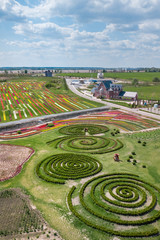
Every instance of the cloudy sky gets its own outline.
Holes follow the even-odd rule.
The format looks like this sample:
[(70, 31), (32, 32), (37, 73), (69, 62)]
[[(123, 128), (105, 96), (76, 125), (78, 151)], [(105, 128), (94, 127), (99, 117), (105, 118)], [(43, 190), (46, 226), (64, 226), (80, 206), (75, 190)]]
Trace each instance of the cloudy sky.
[(67, 66), (76, 67), (148, 67), (160, 67), (160, 0), (0, 0), (0, 67), (5, 66), (48, 66), (63, 67)]

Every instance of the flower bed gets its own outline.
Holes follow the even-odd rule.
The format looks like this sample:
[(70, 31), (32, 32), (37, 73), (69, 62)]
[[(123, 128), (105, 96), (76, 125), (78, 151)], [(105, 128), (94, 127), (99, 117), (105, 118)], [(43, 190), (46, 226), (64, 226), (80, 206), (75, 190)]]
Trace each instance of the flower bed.
[(29, 160), (29, 158), (33, 155), (34, 151), (33, 149), (28, 147), (15, 145), (5, 144), (0, 144), (0, 181), (4, 181), (15, 176), (20, 173), (24, 163)]
[(96, 107), (96, 105), (90, 103), (83, 100), (81, 100), (77, 97), (71, 97), (66, 95), (54, 94), (44, 87), (44, 82), (33, 82), (25, 81), (27, 82), (22, 82), (0, 83), (0, 122), (6, 122), (14, 120), (18, 120), (23, 118), (27, 118), (31, 117), (44, 115), (49, 114), (85, 109), (92, 107)]
[[(88, 132), (91, 134), (106, 132), (108, 129), (104, 124), (110, 125), (109, 124), (116, 126), (125, 131), (135, 131), (149, 128), (154, 127), (159, 127), (160, 125), (159, 123), (154, 121), (139, 117), (135, 117), (135, 115), (132, 119), (132, 115), (128, 114), (123, 114), (122, 112), (118, 111), (107, 111), (109, 112), (104, 111), (106, 112), (97, 113), (89, 115), (85, 115), (72, 119), (59, 120), (52, 122), (55, 126), (48, 128), (47, 124), (43, 124), (36, 126), (31, 126), (33, 127), (18, 129), (22, 131), (23, 135), (19, 134), (16, 134), (18, 130), (10, 131), (6, 132), (2, 134), (0, 134), (0, 139), (4, 139), (19, 138), (23, 136), (29, 136), (33, 134), (51, 130), (67, 125), (71, 125), (67, 127), (60, 130), (61, 134), (69, 134), (67, 131), (68, 129), (71, 135), (72, 134), (84, 134), (84, 126), (88, 127)], [(77, 129), (78, 125), (80, 130)], [(72, 126), (75, 125), (74, 127)]]

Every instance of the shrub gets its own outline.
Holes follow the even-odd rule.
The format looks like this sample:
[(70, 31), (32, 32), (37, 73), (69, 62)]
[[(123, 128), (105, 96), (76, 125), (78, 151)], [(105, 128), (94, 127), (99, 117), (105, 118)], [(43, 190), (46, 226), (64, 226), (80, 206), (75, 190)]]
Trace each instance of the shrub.
[(49, 127), (53, 127), (55, 125), (52, 123), (48, 123), (47, 126)]
[(23, 132), (20, 130), (18, 130), (17, 133), (20, 134)]
[(134, 152), (132, 152), (132, 155), (136, 155), (136, 153)]
[(156, 77), (154, 77), (152, 81), (155, 82), (160, 82), (160, 78)]

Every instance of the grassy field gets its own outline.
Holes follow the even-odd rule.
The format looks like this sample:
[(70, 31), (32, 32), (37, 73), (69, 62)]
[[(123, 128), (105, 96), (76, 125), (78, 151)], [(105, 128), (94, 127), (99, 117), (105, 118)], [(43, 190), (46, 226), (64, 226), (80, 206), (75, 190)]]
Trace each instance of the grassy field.
[(147, 86), (136, 86), (138, 87), (130, 86), (124, 86), (124, 90), (127, 91), (133, 91), (138, 93), (138, 97), (139, 99), (150, 100), (160, 100), (160, 83), (159, 85)]
[[(150, 100), (160, 100), (160, 93), (159, 95), (160, 89), (160, 84), (151, 85), (153, 84), (152, 80), (156, 77), (160, 78), (160, 73), (156, 72), (146, 72), (142, 73), (138, 72), (132, 73), (133, 72), (129, 73), (104, 73), (104, 78), (108, 78), (119, 79), (124, 80), (123, 87), (124, 90), (127, 91), (131, 91), (138, 92), (138, 97), (139, 99)], [(67, 73), (69, 74), (61, 74), (59, 75), (66, 76), (83, 78), (97, 78), (97, 73), (71, 73), (73, 74)], [(136, 87), (131, 85), (128, 83), (126, 85), (125, 80), (129, 80), (131, 83), (134, 78), (138, 79), (141, 84), (140, 84), (137, 86)], [(148, 83), (147, 86), (144, 84)], [(142, 81), (143, 83), (143, 84), (141, 83)]]
[[(42, 215), (51, 227), (55, 228), (65, 240), (85, 240), (86, 238), (89, 240), (109, 240), (114, 238), (114, 236), (90, 227), (81, 221), (69, 210), (67, 202), (67, 197), (72, 187), (76, 186), (77, 190), (82, 187), (86, 180), (89, 180), (90, 178), (67, 180), (65, 184), (56, 184), (44, 181), (36, 175), (36, 167), (42, 160), (52, 155), (65, 153), (67, 152), (46, 143), (63, 136), (65, 136), (60, 133), (58, 127), (56, 129), (26, 138), (2, 142), (4, 144), (9, 143), (31, 147), (35, 150), (35, 154), (31, 158), (24, 166), (20, 174), (9, 180), (0, 183), (0, 190), (11, 188), (22, 188), (29, 196), (33, 204), (41, 211)], [(101, 173), (106, 174), (120, 173), (133, 174), (138, 175), (140, 179), (159, 187), (159, 182), (160, 170), (159, 165), (160, 145), (160, 134), (159, 130), (147, 133), (136, 133), (139, 135), (122, 133), (115, 135), (111, 135), (111, 132), (114, 132), (115, 126), (110, 124), (106, 126), (111, 129), (102, 136), (106, 138), (119, 139), (124, 144), (123, 148), (116, 151), (120, 154), (120, 162), (114, 162), (113, 157), (115, 152), (110, 152), (102, 154), (91, 154), (87, 153), (83, 154), (98, 160), (104, 166)], [(73, 197), (74, 207), (80, 213), (86, 213), (86, 218), (90, 220), (93, 223), (97, 223), (97, 219), (92, 215), (81, 209), (80, 203), (76, 202), (77, 196), (77, 191)], [(146, 226), (140, 226), (135, 228), (144, 231), (150, 230), (154, 227), (160, 229), (160, 220)], [(132, 232), (136, 232), (134, 227), (120, 227), (119, 229), (117, 224), (116, 229)], [(146, 215), (148, 216), (152, 216), (157, 212), (159, 207), (156, 208)], [(157, 236), (153, 237), (145, 237), (146, 240), (158, 240)], [(109, 229), (113, 229), (113, 224), (107, 222), (106, 225)], [(85, 193), (85, 202), (88, 197), (88, 202), (90, 205), (90, 197)], [(130, 238), (117, 237), (118, 239), (125, 240), (123, 239), (129, 240)], [(160, 202), (159, 196), (157, 196), (158, 206)], [(156, 195), (156, 190), (149, 186), (153, 190)], [(145, 147), (143, 144), (144, 140), (146, 143)], [(84, 141), (80, 143), (86, 145)], [(116, 220), (121, 217), (116, 216)], [(104, 225), (103, 220), (100, 224)], [(92, 206), (94, 211), (96, 207)], [(110, 214), (111, 218), (113, 215), (111, 212)], [(127, 160), (131, 158), (131, 162)], [(133, 217), (128, 217), (132, 220)], [(137, 240), (138, 238), (132, 238)], [(146, 168), (143, 167), (145, 164)]]
[[(158, 72), (129, 72), (127, 73), (104, 73), (104, 78), (122, 79), (129, 80), (133, 80), (135, 78), (141, 81), (145, 81), (152, 82), (153, 78), (156, 77), (160, 78), (160, 73)], [(68, 76), (72, 77), (89, 78), (97, 78), (97, 73), (64, 73), (60, 74), (57, 75), (61, 76)]]

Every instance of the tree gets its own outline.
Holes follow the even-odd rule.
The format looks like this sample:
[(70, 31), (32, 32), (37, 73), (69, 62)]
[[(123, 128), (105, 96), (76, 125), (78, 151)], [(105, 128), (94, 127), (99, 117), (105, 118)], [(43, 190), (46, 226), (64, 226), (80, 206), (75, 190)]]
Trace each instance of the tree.
[(134, 87), (138, 86), (139, 82), (138, 83), (138, 79), (134, 78), (132, 82), (132, 85), (136, 86)]
[(160, 82), (160, 79), (158, 77), (154, 77), (152, 81), (155, 82)]

